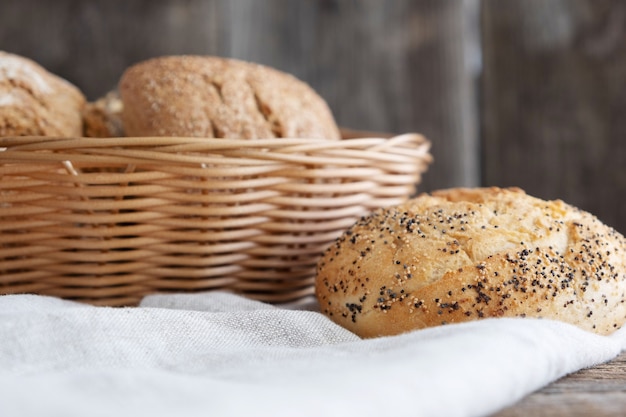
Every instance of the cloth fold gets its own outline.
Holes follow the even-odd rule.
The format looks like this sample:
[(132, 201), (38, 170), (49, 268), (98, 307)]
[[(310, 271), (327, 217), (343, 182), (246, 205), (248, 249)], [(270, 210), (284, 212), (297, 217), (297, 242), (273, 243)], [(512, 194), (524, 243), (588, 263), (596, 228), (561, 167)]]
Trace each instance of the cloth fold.
[(626, 329), (607, 337), (595, 335), (566, 324), (548, 320), (499, 318), (432, 328), (384, 338), (362, 340), (306, 306), (276, 307), (223, 292), (147, 296), (138, 308), (95, 307), (45, 296), (25, 295), (0, 296), (0, 415), (15, 416), (274, 416), (336, 416), (350, 414), (361, 416), (487, 416), (568, 373), (613, 359), (626, 345)]

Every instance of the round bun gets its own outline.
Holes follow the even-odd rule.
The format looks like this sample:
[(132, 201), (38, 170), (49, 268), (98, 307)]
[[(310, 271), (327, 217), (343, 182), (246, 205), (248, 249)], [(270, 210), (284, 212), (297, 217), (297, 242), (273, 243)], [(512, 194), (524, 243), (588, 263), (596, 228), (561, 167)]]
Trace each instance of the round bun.
[(378, 210), (360, 220), (330, 247), (319, 262), (316, 291), (321, 310), (334, 321), (362, 337), (373, 337), (397, 334), (415, 329), (492, 317), (532, 317), (560, 320), (603, 335), (611, 333), (626, 322), (626, 241), (623, 236), (588, 213), (560, 201), (545, 201), (528, 195), (519, 189), (480, 188), (466, 189), (457, 188), (421, 195), (398, 206)]
[(177, 136), (245, 139), (287, 137), (340, 139), (339, 130), (325, 101), (308, 85), (290, 75), (268, 67), (232, 59), (202, 56), (167, 56), (144, 61), (127, 69), (120, 80), (119, 88), (123, 104), (122, 119), (126, 136)]
[(81, 113), (85, 102), (83, 94), (74, 86), (65, 80), (47, 71), (32, 60), (16, 55), (0, 51), (0, 136), (43, 136), (82, 137), (83, 125)]
[(83, 111), (84, 125), (84, 135), (87, 137), (120, 137), (124, 136), (123, 124), (121, 118), (121, 114), (123, 105), (118, 92), (112, 91), (107, 94), (96, 101), (87, 103)]

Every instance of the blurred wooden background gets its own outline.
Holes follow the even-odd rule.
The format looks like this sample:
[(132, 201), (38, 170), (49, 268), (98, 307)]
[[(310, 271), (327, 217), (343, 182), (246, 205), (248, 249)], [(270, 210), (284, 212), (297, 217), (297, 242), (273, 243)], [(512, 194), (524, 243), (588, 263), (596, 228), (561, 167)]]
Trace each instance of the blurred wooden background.
[(560, 198), (595, 214), (625, 234), (626, 230), (626, 3), (616, 0), (223, 0), (1, 0), (0, 5), (0, 49), (29, 57), (80, 87), (91, 100), (114, 88), (124, 68), (142, 59), (165, 54), (211, 54), (256, 61), (291, 73), (309, 83), (327, 100), (340, 126), (383, 132), (422, 132), (432, 141), (435, 160), (419, 189), (425, 191), (444, 187), (485, 185), (520, 186), (530, 194), (549, 199)]

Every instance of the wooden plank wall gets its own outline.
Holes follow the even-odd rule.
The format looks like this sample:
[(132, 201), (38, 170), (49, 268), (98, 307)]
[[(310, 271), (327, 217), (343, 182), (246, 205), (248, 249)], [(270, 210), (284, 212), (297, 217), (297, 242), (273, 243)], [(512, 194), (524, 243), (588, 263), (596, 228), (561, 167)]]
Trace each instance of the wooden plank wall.
[(482, 21), (484, 68), (482, 76), (482, 128), (483, 182), (488, 184), (518, 185), (541, 197), (562, 199), (594, 213), (607, 223), (626, 234), (626, 3), (618, 1), (593, 0), (485, 0), (482, 11)]
[(415, 131), (423, 133), (432, 141), (435, 160), (419, 188), (423, 191), (452, 186), (517, 185), (540, 197), (562, 199), (596, 214), (603, 220), (626, 233), (626, 118), (620, 116), (626, 109), (626, 35), (626, 5), (616, 0), (385, 0), (123, 0), (1, 0), (0, 5), (0, 49), (28, 56), (79, 86), (91, 100), (112, 89), (126, 66), (155, 55), (191, 53), (227, 56), (263, 63), (287, 71), (308, 82), (327, 100), (341, 126), (360, 129), (396, 133)]

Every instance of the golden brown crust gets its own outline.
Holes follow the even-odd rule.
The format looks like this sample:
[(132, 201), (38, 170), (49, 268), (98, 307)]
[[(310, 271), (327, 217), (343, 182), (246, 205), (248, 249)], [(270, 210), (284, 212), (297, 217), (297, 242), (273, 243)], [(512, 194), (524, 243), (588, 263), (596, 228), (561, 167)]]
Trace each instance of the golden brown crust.
[(81, 112), (85, 102), (84, 96), (75, 86), (55, 75), (50, 73), (33, 61), (20, 56), (0, 51), (0, 136), (47, 136), (78, 137), (82, 136), (82, 121)]
[(340, 134), (328, 106), (309, 86), (290, 75), (268, 67), (232, 59), (201, 56), (170, 56), (153, 59), (134, 65), (123, 74), (119, 87), (124, 107), (122, 118), (127, 136), (181, 136), (239, 138), (309, 137), (316, 138), (339, 139)]
[(626, 323), (626, 241), (622, 235), (590, 214), (559, 201), (546, 201), (526, 195), (521, 189), (478, 188), (444, 190), (420, 196), (399, 206), (379, 210), (362, 219), (329, 248), (319, 263), (316, 292), (322, 311), (338, 323), (363, 337), (389, 335), (426, 327), (467, 321), (485, 317), (534, 317), (560, 320), (600, 334), (609, 334)]
[(120, 137), (125, 136), (121, 116), (123, 105), (120, 97), (118, 91), (112, 91), (96, 101), (87, 103), (83, 111), (84, 127), (84, 136), (89, 137)]

